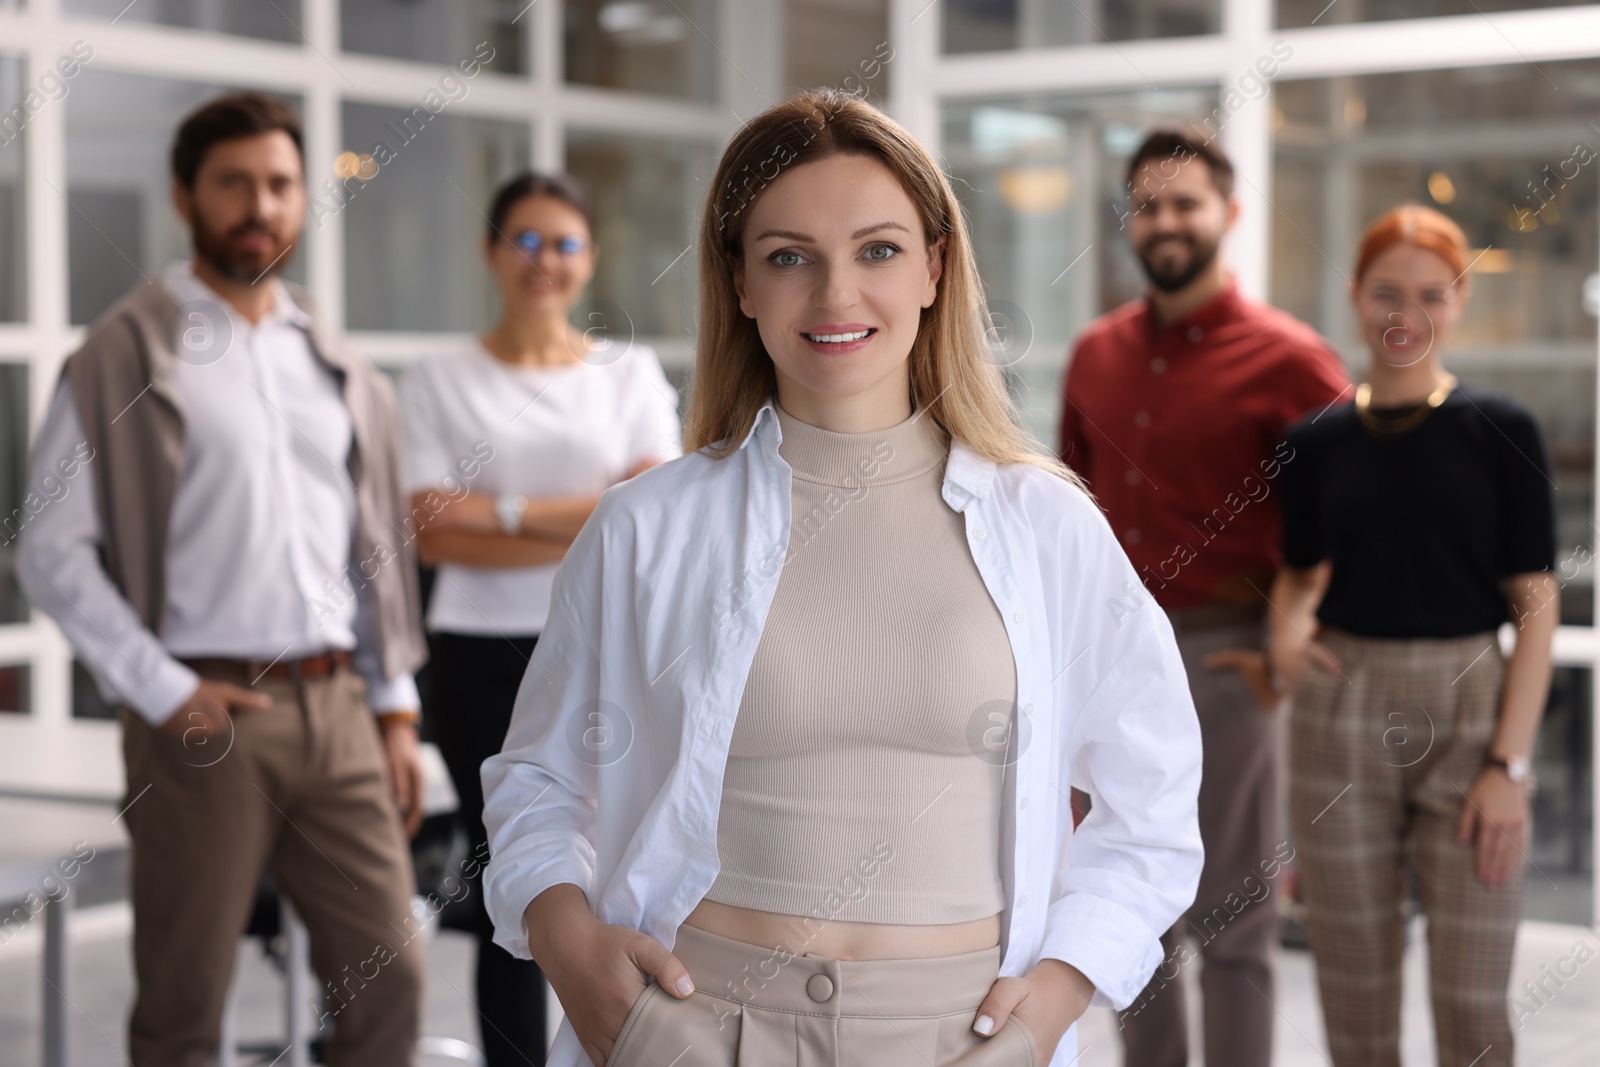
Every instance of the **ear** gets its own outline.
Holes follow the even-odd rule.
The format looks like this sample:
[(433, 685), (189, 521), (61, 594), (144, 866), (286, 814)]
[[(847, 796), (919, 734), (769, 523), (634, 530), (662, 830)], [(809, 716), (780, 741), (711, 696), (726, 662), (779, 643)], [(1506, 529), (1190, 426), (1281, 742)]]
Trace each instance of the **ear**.
[(741, 311), (747, 318), (755, 319), (756, 315), (752, 304), (747, 293), (745, 281), (745, 265), (742, 258), (735, 261), (733, 269), (733, 284)]
[(1225, 210), (1225, 217), (1224, 232), (1231, 232), (1238, 220), (1241, 209), (1240, 203), (1237, 196), (1230, 196), (1227, 202)]
[(938, 284), (942, 277), (944, 268), (944, 255), (947, 245), (947, 235), (942, 235), (928, 247), (928, 279), (921, 304), (923, 308), (930, 307), (936, 298), (938, 291)]
[(180, 180), (174, 177), (171, 184), (171, 193), (174, 209), (186, 225), (192, 228), (193, 222), (192, 214), (193, 210), (192, 192), (184, 186)]

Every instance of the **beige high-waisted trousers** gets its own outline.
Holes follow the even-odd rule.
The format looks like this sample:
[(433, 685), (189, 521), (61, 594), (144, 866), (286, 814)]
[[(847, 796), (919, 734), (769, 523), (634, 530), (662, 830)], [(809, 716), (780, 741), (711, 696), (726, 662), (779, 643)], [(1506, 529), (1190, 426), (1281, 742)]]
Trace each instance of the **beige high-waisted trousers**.
[(683, 925), (673, 950), (695, 980), (696, 992), (686, 1000), (677, 999), (652, 982), (632, 1006), (606, 1067), (971, 1067), (1037, 1067), (1038, 1057), (1033, 1036), (1014, 1017), (992, 1037), (983, 1038), (972, 1031), (977, 1009), (998, 976), (999, 947), (946, 957), (874, 961), (839, 961), (811, 955), (790, 956)]

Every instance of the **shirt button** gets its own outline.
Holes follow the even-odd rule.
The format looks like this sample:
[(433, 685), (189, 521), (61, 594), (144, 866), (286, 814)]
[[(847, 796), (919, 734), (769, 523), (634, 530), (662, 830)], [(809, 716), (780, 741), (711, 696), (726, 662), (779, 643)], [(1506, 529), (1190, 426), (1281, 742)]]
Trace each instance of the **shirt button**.
[(1150, 426), (1152, 420), (1150, 414), (1145, 411), (1140, 411), (1134, 415), (1133, 420), (1136, 426), (1140, 428), (1146, 428)]
[(1014, 619), (1017, 624), (1024, 624), (1026, 620), (1025, 612), (1018, 610), (1014, 615)]
[(987, 531), (985, 527), (979, 526), (974, 529), (973, 534), (976, 540), (981, 540), (986, 539), (987, 535)]
[(1140, 480), (1138, 472), (1130, 469), (1125, 474), (1125, 481), (1130, 486), (1134, 486), (1138, 484)]
[(1187, 334), (1188, 340), (1193, 343), (1198, 343), (1204, 338), (1204, 331), (1200, 328), (1195, 326), (1188, 329)]
[(1020, 800), (1019, 805), (1019, 810), (1025, 810), (1027, 806), (1028, 800), (1027, 796), (1023, 796)]
[(1026, 906), (1028, 898), (1024, 895), (1018, 898), (1018, 907), (1020, 908)]
[(1150, 367), (1151, 372), (1155, 374), (1161, 374), (1165, 372), (1167, 368), (1167, 363), (1165, 359), (1161, 357), (1156, 357), (1151, 360)]
[(826, 974), (813, 974), (806, 984), (807, 995), (816, 1003), (826, 1003), (834, 993), (834, 984)]
[(1140, 530), (1136, 528), (1130, 528), (1125, 531), (1124, 538), (1125, 542), (1131, 545), (1135, 545), (1140, 543), (1142, 539), (1142, 534)]

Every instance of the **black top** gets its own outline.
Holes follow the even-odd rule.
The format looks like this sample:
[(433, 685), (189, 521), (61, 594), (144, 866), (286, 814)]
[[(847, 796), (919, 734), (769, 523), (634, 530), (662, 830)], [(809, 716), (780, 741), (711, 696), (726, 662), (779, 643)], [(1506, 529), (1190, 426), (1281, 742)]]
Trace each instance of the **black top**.
[[(1317, 613), (1322, 623), (1358, 635), (1383, 638), (1455, 637), (1493, 630), (1508, 619), (1508, 601), (1501, 582), (1511, 574), (1554, 569), (1554, 492), (1546, 449), (1532, 414), (1514, 401), (1497, 393), (1459, 386), (1417, 426), (1399, 436), (1379, 437), (1365, 427), (1350, 403), (1304, 419), (1286, 434), (1292, 454), (1284, 459), (1280, 481), (1285, 564), (1307, 569), (1326, 559), (1332, 562), (1331, 583)], [(1401, 411), (1372, 409), (1379, 417), (1395, 417)]]

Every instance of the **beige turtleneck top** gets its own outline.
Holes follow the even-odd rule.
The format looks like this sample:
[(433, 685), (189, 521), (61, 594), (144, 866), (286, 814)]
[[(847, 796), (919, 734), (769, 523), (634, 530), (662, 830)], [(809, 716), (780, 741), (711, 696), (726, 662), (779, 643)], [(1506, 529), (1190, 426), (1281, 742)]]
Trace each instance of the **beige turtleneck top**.
[(947, 446), (939, 429), (922, 413), (884, 431), (844, 435), (806, 424), (777, 408), (782, 437), (778, 452), (793, 470), (793, 517), (788, 551), (738, 711), (723, 786), (718, 832), (721, 870), (707, 898), (728, 905), (819, 919), (915, 925), (960, 923), (990, 917), (1003, 909), (999, 856), (1005, 733), (1015, 713), (1016, 671), (1004, 624), (969, 553), (963, 519), (941, 497)]

